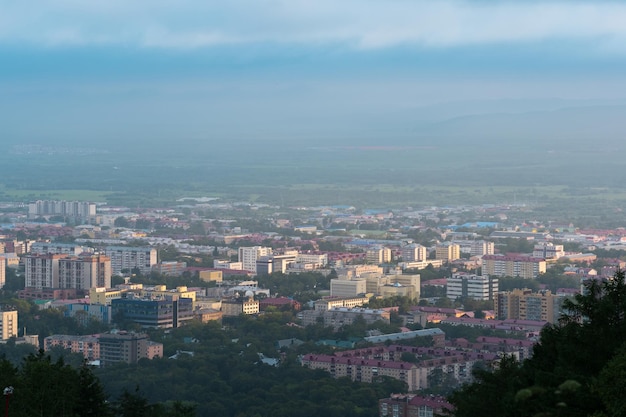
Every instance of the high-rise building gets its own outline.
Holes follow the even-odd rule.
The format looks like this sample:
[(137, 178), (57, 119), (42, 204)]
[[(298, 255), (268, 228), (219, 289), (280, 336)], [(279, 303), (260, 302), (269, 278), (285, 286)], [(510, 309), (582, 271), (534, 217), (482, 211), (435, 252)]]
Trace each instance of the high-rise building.
[(4, 257), (0, 257), (0, 288), (1, 290), (4, 286), (6, 282), (6, 260)]
[(470, 242), (470, 256), (474, 256), (493, 255), (495, 252), (495, 246), (494, 242), (491, 242), (483, 240), (478, 240)]
[(452, 277), (447, 279), (446, 296), (450, 299), (456, 299), (460, 297), (466, 297), (484, 301), (491, 300), (498, 294), (498, 278), (484, 275), (482, 276), (470, 274), (454, 274)]
[(6, 340), (12, 337), (17, 337), (18, 333), (18, 312), (14, 310), (15, 311), (4, 311), (0, 310), (0, 340)]
[(377, 265), (390, 262), (392, 261), (392, 252), (390, 248), (382, 247), (376, 247), (366, 251), (366, 261), (371, 264)]
[(531, 289), (515, 289), (514, 291), (499, 293), (495, 299), (494, 308), (497, 318), (501, 320), (514, 319), (541, 321), (546, 321), (550, 323), (556, 323), (561, 315), (561, 307), (562, 303), (566, 297), (553, 294), (548, 290), (533, 293)]
[(422, 261), (427, 259), (428, 255), (428, 251), (426, 247), (418, 244), (411, 244), (406, 246), (402, 247), (402, 260), (405, 262), (409, 262)]
[(143, 327), (150, 328), (176, 328), (193, 318), (193, 299), (182, 297), (176, 294), (169, 297), (161, 297), (156, 299), (133, 297), (115, 299), (111, 299), (112, 315), (115, 318), (120, 316), (127, 320), (131, 320)]
[(147, 247), (135, 247), (109, 246), (104, 249), (104, 254), (110, 258), (111, 262), (111, 270), (113, 275), (121, 275), (126, 269), (130, 272), (136, 268), (143, 274), (148, 274), (151, 270), (152, 266), (157, 263), (157, 251), (155, 248)]
[(54, 254), (48, 254), (46, 255), (28, 255), (24, 257), (25, 269), (25, 288), (45, 289), (59, 288), (59, 261), (68, 255)]
[(39, 200), (29, 204), (28, 209), (28, 217), (33, 218), (50, 215), (65, 216), (75, 218), (87, 219), (96, 215), (96, 206), (94, 203), (74, 201), (63, 201)]
[(97, 287), (111, 288), (111, 261), (109, 257), (102, 255), (88, 255), (86, 256), (69, 257), (60, 259), (58, 263), (59, 267), (59, 284), (58, 288), (71, 288), (81, 290), (87, 290)]
[(436, 246), (436, 259), (446, 261), (451, 261), (455, 260), (460, 259), (460, 247), (458, 244), (450, 243), (444, 243)]
[(257, 246), (252, 247), (240, 247), (238, 251), (238, 261), (242, 262), (243, 270), (254, 272), (256, 275), (257, 260), (264, 256), (271, 256), (273, 252), (272, 248)]

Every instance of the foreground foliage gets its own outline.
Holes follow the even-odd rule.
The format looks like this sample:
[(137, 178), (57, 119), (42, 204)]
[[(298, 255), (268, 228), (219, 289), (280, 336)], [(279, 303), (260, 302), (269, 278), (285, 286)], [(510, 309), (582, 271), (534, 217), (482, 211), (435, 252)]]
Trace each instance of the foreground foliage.
[(611, 417), (626, 415), (626, 400), (623, 395), (626, 376), (626, 285), (624, 272), (618, 271), (612, 279), (605, 282), (592, 281), (586, 288), (586, 292), (564, 303), (566, 313), (559, 324), (543, 329), (539, 344), (535, 347), (533, 357), (521, 364), (510, 358), (503, 359), (498, 370), (494, 372), (480, 371), (476, 373), (476, 381), (451, 395), (450, 399), (456, 408), (455, 417), (494, 416), (502, 417), (599, 416)]

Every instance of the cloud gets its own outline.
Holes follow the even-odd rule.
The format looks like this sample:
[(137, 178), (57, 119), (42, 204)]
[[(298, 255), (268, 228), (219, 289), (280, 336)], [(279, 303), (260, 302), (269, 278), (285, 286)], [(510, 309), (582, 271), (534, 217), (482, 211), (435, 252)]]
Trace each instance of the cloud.
[(626, 37), (626, 4), (614, 2), (518, 1), (384, 0), (230, 0), (226, 2), (214, 0), (90, 0), (23, 0), (3, 5), (0, 14), (0, 44), (57, 47), (81, 45), (104, 45), (174, 49), (202, 48), (236, 44), (251, 45), (262, 43), (308, 45), (339, 45), (364, 50), (410, 45), (428, 48), (441, 48), (489, 44), (530, 43), (549, 41), (592, 41), (606, 51), (615, 51)]

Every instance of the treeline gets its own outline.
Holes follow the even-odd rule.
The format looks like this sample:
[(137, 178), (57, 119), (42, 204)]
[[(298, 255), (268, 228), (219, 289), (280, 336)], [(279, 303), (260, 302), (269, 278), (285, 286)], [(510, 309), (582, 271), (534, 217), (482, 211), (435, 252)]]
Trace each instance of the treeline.
[(564, 310), (568, 312), (560, 324), (547, 327), (542, 331), (539, 343), (535, 346), (533, 357), (521, 364), (510, 358), (504, 358), (495, 372), (481, 371), (476, 373), (476, 382), (464, 387), (450, 396), (450, 400), (456, 407), (455, 417), (493, 416), (504, 417), (540, 416), (597, 417), (623, 416), (626, 405), (623, 388), (626, 383), (626, 286), (624, 273), (620, 271), (610, 280), (602, 284), (592, 280), (585, 293), (565, 302)]

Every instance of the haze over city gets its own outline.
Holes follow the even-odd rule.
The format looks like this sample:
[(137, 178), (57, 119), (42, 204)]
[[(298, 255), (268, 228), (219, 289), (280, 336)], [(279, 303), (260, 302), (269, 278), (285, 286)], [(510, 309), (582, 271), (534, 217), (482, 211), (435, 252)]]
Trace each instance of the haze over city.
[(6, 417), (55, 416), (108, 417), (419, 417), (621, 416), (626, 405), (622, 390), (626, 376), (626, 187), (623, 174), (626, 149), (626, 3), (615, 1), (235, 0), (226, 2), (191, 0), (28, 0), (0, 3), (0, 379)]
[(95, 1), (84, 4), (77, 2), (27, 1), (3, 5), (0, 24), (2, 139), (4, 143), (67, 141), (93, 144), (102, 141), (180, 142), (212, 147), (223, 139), (358, 140), (362, 136), (387, 143), (409, 138), (419, 142), (428, 123), (471, 114), (520, 113), (578, 107), (624, 105), (626, 51), (624, 47), (626, 6), (618, 2), (406, 1), (319, 1), (199, 2)]

